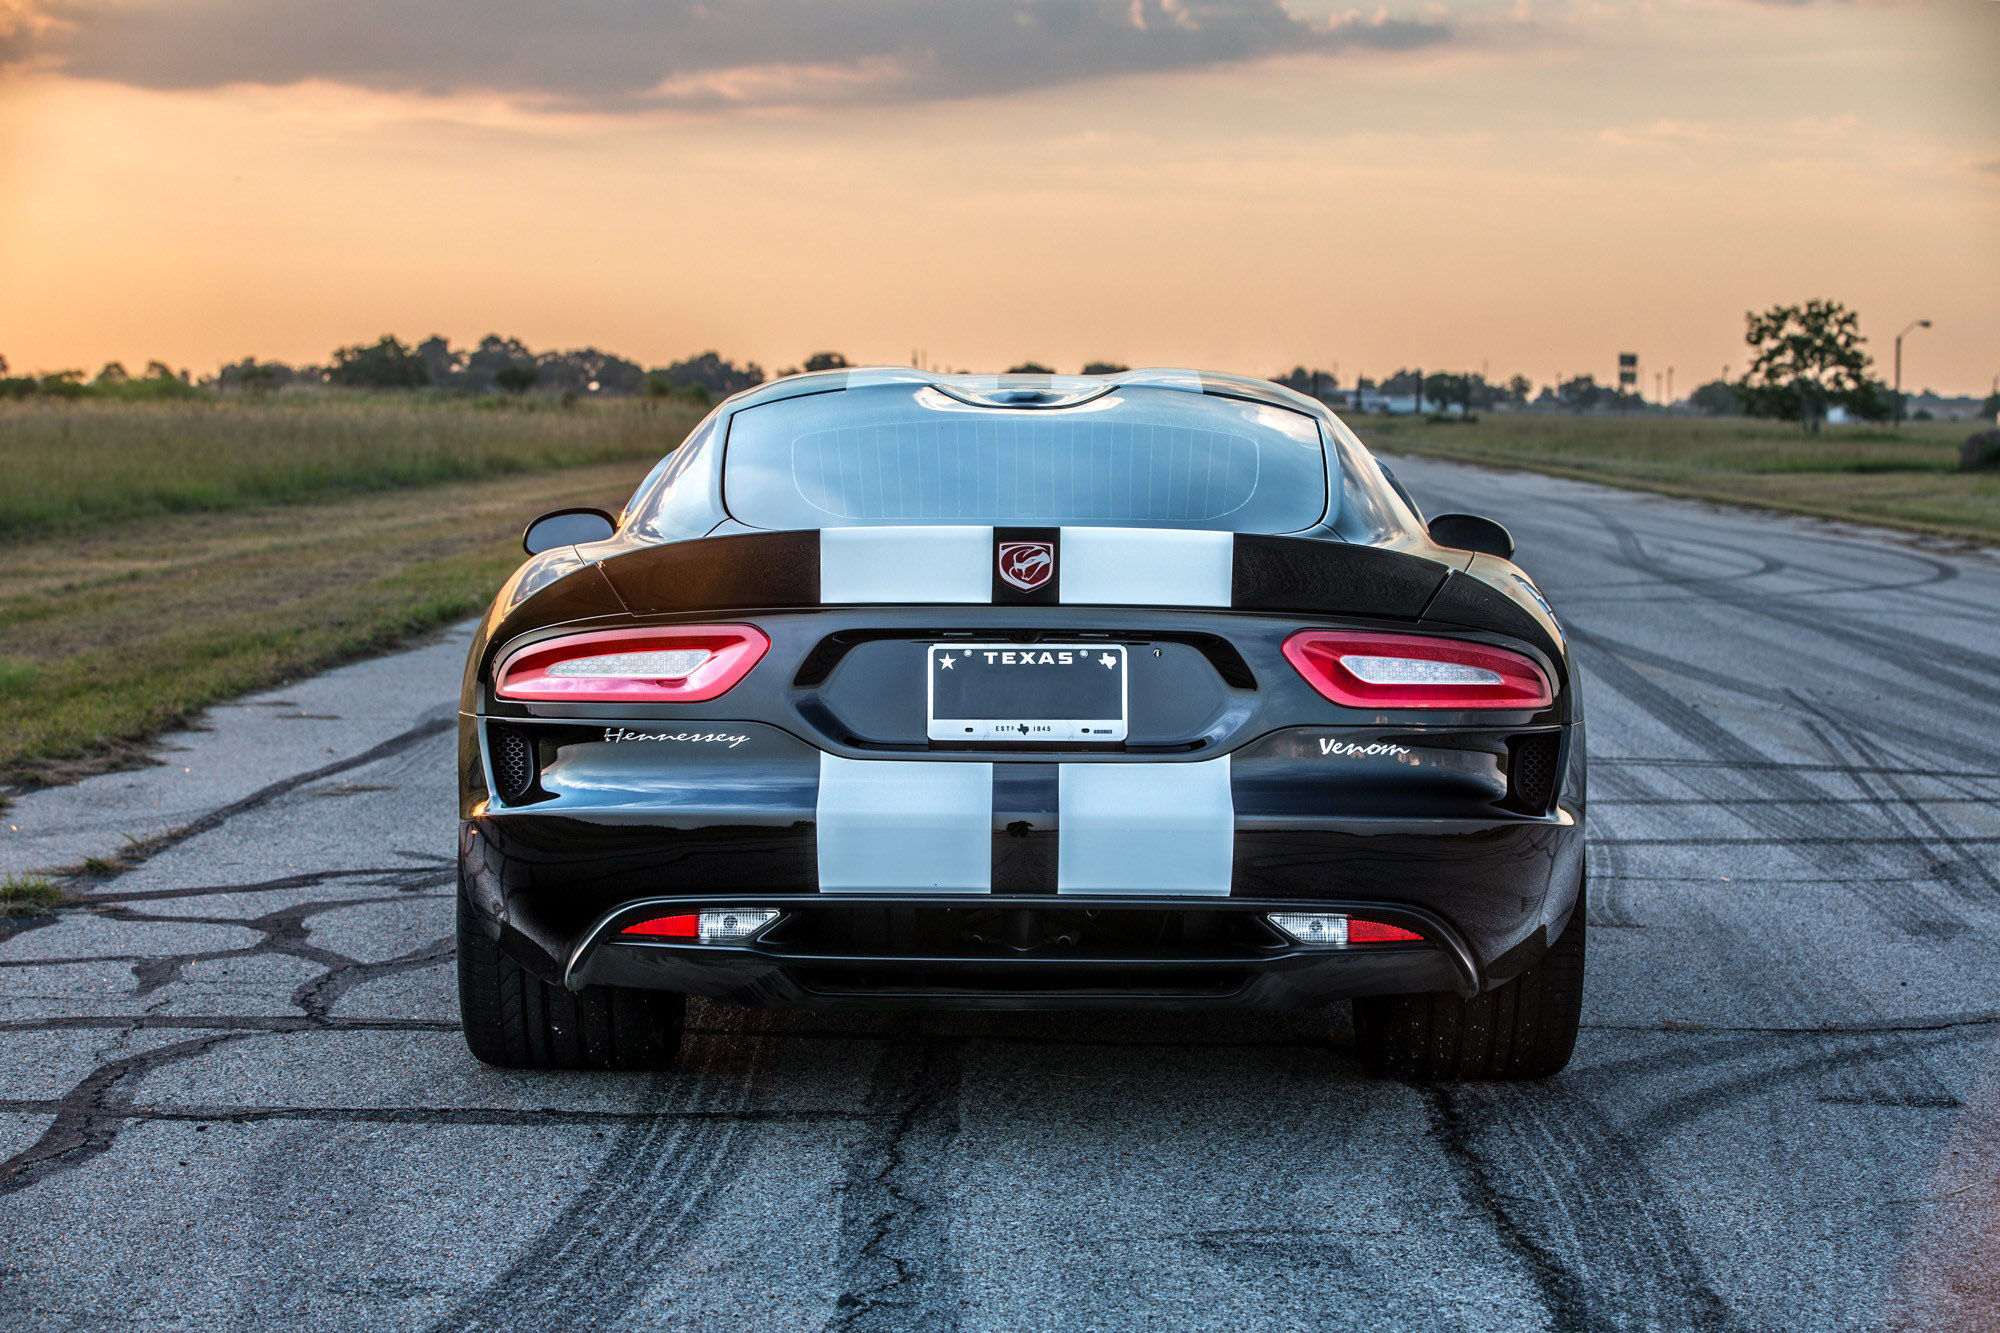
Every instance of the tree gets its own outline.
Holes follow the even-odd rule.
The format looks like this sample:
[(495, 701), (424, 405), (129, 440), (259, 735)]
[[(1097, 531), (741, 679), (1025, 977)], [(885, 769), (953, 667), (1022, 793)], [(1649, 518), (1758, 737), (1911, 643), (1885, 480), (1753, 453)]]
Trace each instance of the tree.
[(803, 371), (807, 373), (844, 369), (849, 367), (850, 363), (842, 353), (830, 351), (821, 351), (808, 356), (803, 364)]
[(1517, 404), (1526, 405), (1533, 390), (1533, 383), (1524, 374), (1515, 374), (1507, 383), (1506, 388), (1507, 396)]
[(106, 363), (99, 371), (93, 383), (95, 385), (110, 385), (124, 383), (131, 377), (121, 362), (115, 360)]
[(1471, 412), (1476, 394), (1485, 388), (1484, 381), (1478, 377), (1440, 372), (1425, 377), (1423, 381), (1423, 396), (1442, 409), (1456, 403), (1466, 415)]
[(1812, 300), (1801, 306), (1775, 306), (1763, 313), (1746, 312), (1746, 343), (1753, 349), (1752, 364), (1737, 389), (1752, 413), (1799, 421), (1807, 433), (1818, 433), (1830, 406), (1838, 403), (1864, 415), (1874, 409), (1879, 390), (1873, 388), (1867, 372), (1872, 359), (1864, 352), (1856, 314), (1836, 301)]
[(86, 392), (83, 370), (78, 369), (69, 369), (44, 375), (38, 381), (37, 390), (40, 394), (53, 397), (73, 399), (82, 397)]
[(516, 363), (501, 368), (492, 376), (495, 387), (509, 394), (519, 396), (533, 388), (540, 378), (540, 368), (531, 363)]
[(1691, 407), (1698, 411), (1711, 415), (1732, 415), (1740, 413), (1743, 407), (1742, 401), (1734, 385), (1725, 380), (1718, 379), (1702, 385), (1691, 393), (1688, 400)]
[(1030, 361), (1010, 368), (1006, 373), (1013, 374), (1051, 375), (1056, 373), (1049, 367)]
[(480, 392), (494, 386), (494, 377), (501, 369), (514, 364), (537, 362), (536, 355), (517, 338), (504, 338), (497, 334), (487, 334), (475, 350), (465, 356), (462, 367), (454, 381), (458, 386)]
[(455, 351), (443, 336), (434, 334), (416, 346), (416, 354), (423, 359), (430, 376), (430, 382), (437, 385), (452, 384), (463, 372), (467, 358), (465, 353)]
[(757, 363), (749, 362), (740, 367), (722, 358), (712, 349), (690, 358), (652, 371), (648, 375), (663, 379), (671, 389), (702, 389), (712, 398), (719, 399), (752, 387), (765, 381), (762, 369)]
[(385, 334), (376, 343), (338, 348), (334, 354), (334, 365), (328, 377), (332, 383), (344, 387), (371, 389), (410, 389), (423, 387), (431, 383), (429, 368), (421, 356), (392, 335)]
[(1297, 365), (1290, 371), (1272, 377), (1272, 381), (1309, 397), (1318, 397), (1339, 388), (1337, 378), (1332, 372)]
[(1127, 365), (1106, 361), (1091, 361), (1084, 365), (1080, 373), (1087, 375), (1112, 375), (1124, 373), (1130, 369)]

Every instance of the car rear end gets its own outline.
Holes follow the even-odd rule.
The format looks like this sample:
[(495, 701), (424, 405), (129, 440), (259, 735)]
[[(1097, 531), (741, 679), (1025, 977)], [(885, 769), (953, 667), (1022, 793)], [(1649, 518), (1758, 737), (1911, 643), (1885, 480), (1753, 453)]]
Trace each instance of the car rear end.
[[(507, 954), (551, 986), (665, 991), (768, 1006), (1304, 1007), (1355, 996), (1446, 994), (1469, 1000), (1531, 967), (1563, 929), (1578, 899), (1583, 805), (1580, 724), (1558, 625), (1509, 563), (1436, 546), (1396, 523), (1397, 506), (1329, 420), (1273, 401), (1181, 392), (1146, 415), (1067, 402), (1043, 409), (960, 390), (924, 432), (811, 403), (744, 410), (717, 471), (719, 535), (649, 541), (644, 497), (622, 532), (543, 590), (496, 604), (469, 669), (463, 738), (465, 899)], [(1213, 397), (1221, 411), (1172, 414)]]

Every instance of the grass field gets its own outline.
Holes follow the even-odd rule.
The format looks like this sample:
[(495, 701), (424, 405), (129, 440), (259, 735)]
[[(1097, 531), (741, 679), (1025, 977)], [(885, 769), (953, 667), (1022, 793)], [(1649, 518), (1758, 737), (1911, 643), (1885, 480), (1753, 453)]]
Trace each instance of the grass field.
[(257, 400), (208, 398), (164, 402), (47, 401), (0, 402), (0, 538), (180, 512), (224, 510), (635, 458), (658, 459), (664, 444), (681, 439), (705, 410), (680, 399), (583, 402), (564, 409), (550, 400), (454, 399), (321, 392)]
[(321, 669), (476, 612), (518, 560), (520, 527), (539, 511), (574, 503), (618, 507), (653, 463), (688, 431), (704, 409), (686, 402), (618, 402), (489, 410), (462, 401), (331, 396), (262, 402), (0, 404), (0, 652), (0, 785), (60, 780), (140, 758), (136, 743), (213, 702)]
[(1966, 474), (1955, 471), (1960, 443), (1975, 427), (1964, 424), (1908, 423), (1900, 432), (1883, 427), (1829, 427), (1815, 438), (1783, 423), (1734, 419), (1529, 415), (1487, 415), (1470, 424), (1356, 417), (1347, 420), (1371, 447), (1386, 453), (1407, 453), (1530, 470), (1681, 496), (1899, 527), (1935, 535), (1990, 542), (2000, 540), (2000, 473)]
[[(325, 395), (266, 401), (0, 404), (0, 704), (0, 784), (35, 784), (144, 760), (139, 742), (211, 703), (316, 671), (475, 613), (521, 557), (517, 534), (527, 517), (564, 504), (618, 505), (655, 460), (691, 428), (702, 409), (686, 402), (483, 406), (464, 401)], [(2000, 538), (2000, 479), (1951, 473), (1964, 428), (1914, 425), (1902, 432), (1834, 430), (1814, 441), (1787, 427), (1752, 422), (1519, 416), (1455, 425), (1357, 419), (1362, 437), (1378, 448), (1544, 471), (1699, 498), (1749, 503), (1991, 541)]]

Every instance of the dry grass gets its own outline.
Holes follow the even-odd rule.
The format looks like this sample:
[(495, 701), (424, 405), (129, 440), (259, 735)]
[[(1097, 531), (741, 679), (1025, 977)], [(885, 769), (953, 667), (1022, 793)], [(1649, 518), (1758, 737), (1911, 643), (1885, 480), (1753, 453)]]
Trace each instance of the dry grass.
[(620, 505), (656, 458), (656, 452), (632, 461), (208, 515), (179, 515), (6, 542), (0, 573), (0, 781), (27, 783), (64, 779), (139, 759), (134, 741), (185, 719), (206, 704), (272, 685), (390, 645), (478, 611), (522, 556), (517, 537), (525, 520), (546, 509), (571, 504)]
[(324, 497), (629, 459), (655, 460), (684, 436), (704, 410), (683, 400), (588, 401), (564, 408), (546, 400), (467, 399), (316, 392), (258, 400), (205, 398), (166, 402), (0, 401), (0, 540), (51, 530), (74, 531), (98, 524), (192, 511), (223, 511)]
[(1831, 427), (1815, 438), (1782, 423), (1735, 419), (1525, 415), (1489, 415), (1472, 424), (1437, 424), (1403, 419), (1349, 418), (1349, 422), (1372, 448), (1538, 471), (1685, 497), (1744, 504), (1988, 542), (2000, 537), (2000, 475), (1955, 472), (1959, 445), (1974, 426), (1912, 422), (1900, 432), (1878, 427)]

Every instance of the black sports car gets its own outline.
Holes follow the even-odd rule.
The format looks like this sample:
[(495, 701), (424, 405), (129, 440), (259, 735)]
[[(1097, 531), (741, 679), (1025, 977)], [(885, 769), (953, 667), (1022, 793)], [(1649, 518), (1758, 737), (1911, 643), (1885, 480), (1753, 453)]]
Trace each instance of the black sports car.
[(688, 994), (762, 1006), (1307, 1007), (1352, 998), (1359, 1055), (1370, 1068), (1410, 1078), (1538, 1078), (1567, 1063), (1578, 1025), (1584, 946), (1584, 753), (1580, 701), (1562, 630), (1497, 523), (1461, 514), (1424, 520), (1393, 478), (1323, 404), (1261, 380), (1175, 370), (1092, 377), (950, 377), (875, 368), (786, 378), (726, 400), (643, 481), (621, 514), (560, 510), (527, 528), (528, 559), (497, 596), (471, 648), (461, 700), (459, 974), (466, 1039), (479, 1059), (510, 1066), (635, 1069), (672, 1061)]

